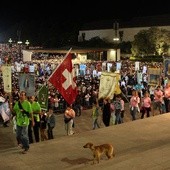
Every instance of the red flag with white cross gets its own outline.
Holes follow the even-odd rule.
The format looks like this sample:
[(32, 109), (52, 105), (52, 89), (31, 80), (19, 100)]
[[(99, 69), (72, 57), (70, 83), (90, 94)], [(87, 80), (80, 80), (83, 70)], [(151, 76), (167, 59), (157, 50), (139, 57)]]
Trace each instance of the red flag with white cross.
[(68, 52), (65, 57), (62, 63), (57, 67), (49, 78), (48, 80), (59, 92), (67, 102), (67, 103), (71, 105), (75, 101), (77, 94), (77, 89), (75, 73), (72, 62), (72, 56), (70, 52)]

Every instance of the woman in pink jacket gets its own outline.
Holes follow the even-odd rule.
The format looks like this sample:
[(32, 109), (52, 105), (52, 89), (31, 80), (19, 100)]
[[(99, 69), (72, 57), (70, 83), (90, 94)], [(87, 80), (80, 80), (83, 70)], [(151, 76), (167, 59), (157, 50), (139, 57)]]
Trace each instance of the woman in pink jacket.
[(146, 112), (148, 118), (149, 116), (150, 118), (151, 104), (151, 98), (148, 96), (150, 95), (147, 91), (144, 95), (143, 99), (142, 97), (141, 111), (142, 115), (141, 114), (141, 119), (143, 119)]

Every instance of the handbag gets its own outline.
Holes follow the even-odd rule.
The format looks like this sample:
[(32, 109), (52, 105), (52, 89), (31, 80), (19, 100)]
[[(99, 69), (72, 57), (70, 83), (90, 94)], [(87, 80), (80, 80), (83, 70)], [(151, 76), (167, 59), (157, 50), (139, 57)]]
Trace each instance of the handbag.
[(64, 121), (66, 124), (73, 118), (68, 118), (64, 116)]

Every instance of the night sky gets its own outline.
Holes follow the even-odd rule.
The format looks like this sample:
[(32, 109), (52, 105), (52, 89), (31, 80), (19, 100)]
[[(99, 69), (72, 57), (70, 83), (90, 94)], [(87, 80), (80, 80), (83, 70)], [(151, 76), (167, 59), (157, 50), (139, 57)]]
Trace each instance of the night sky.
[(138, 0), (133, 2), (129, 1), (119, 1), (105, 0), (100, 2), (99, 0), (95, 2), (96, 1), (87, 1), (89, 0), (83, 1), (79, 0), (57, 1), (53, 1), (50, 0), (46, 1), (33, 1), (17, 2), (11, 5), (7, 0), (6, 4), (0, 6), (0, 22), (2, 27), (8, 25), (13, 24), (22, 20), (24, 20), (28, 22), (32, 20), (44, 20), (55, 19), (58, 23), (63, 22), (68, 20), (75, 21), (79, 21), (86, 22), (95, 20), (108, 19), (120, 19), (127, 20), (133, 17), (152, 15), (166, 14), (170, 12), (169, 4), (167, 0), (163, 1), (159, 1), (151, 2), (144, 0)]
[(27, 23), (29, 27), (32, 26), (31, 30), (32, 29), (36, 28), (43, 22), (44, 25), (47, 25), (50, 21), (50, 26), (48, 27), (53, 27), (51, 23), (55, 23), (55, 27), (57, 25), (58, 29), (65, 31), (63, 28), (60, 28), (60, 24), (69, 22), (76, 23), (84, 23), (98, 20), (117, 19), (124, 20), (126, 21), (134, 17), (149, 16), (166, 14), (170, 14), (169, 3), (167, 0), (155, 1), (154, 3), (147, 0), (126, 1), (101, 0), (95, 1), (90, 0), (83, 1), (79, 0), (57, 1), (52, 0), (44, 1), (35, 1), (28, 0), (30, 1), (19, 2), (19, 1), (15, 3), (7, 1), (2, 2), (5, 3), (0, 6), (0, 33), (7, 29), (8, 29), (17, 23), (23, 22)]

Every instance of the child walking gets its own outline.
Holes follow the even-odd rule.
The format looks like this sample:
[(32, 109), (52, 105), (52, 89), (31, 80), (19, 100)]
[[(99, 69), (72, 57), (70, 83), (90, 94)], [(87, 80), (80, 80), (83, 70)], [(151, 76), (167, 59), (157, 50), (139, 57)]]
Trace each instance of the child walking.
[(53, 130), (55, 126), (56, 121), (55, 120), (55, 116), (53, 112), (53, 108), (49, 108), (49, 111), (47, 113), (47, 122), (48, 130), (47, 128), (48, 135), (48, 139), (54, 139), (53, 132)]
[(98, 121), (99, 113), (99, 106), (98, 106), (96, 101), (93, 103), (92, 112), (93, 126), (93, 130), (97, 128), (96, 127), (100, 128)]

